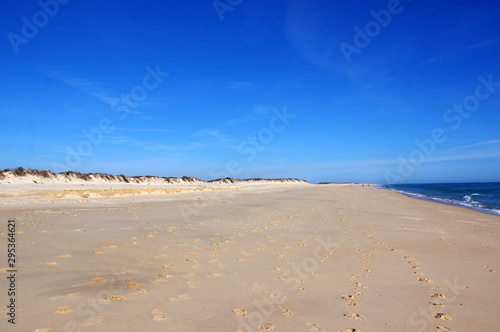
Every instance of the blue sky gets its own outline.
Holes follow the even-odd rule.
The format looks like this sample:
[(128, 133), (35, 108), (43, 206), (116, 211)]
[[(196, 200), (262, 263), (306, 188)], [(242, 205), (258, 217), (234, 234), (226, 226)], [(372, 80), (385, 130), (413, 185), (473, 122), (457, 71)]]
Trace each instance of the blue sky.
[(133, 175), (194, 176), (204, 179), (223, 177), (297, 177), (313, 182), (323, 181), (388, 183), (500, 181), (500, 4), (496, 1), (357, 1), (297, 0), (268, 2), (243, 0), (199, 1), (106, 1), (28, 0), (1, 2), (0, 51), (3, 66), (0, 87), (0, 168), (24, 167)]

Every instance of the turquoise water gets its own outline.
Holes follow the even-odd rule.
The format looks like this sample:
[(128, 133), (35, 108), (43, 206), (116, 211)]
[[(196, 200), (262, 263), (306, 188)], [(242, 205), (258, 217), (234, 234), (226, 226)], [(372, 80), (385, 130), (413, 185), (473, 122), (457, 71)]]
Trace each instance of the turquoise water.
[(404, 184), (384, 185), (380, 188), (390, 189), (402, 193), (411, 197), (437, 202), (467, 207), (484, 212), (500, 215), (500, 183), (497, 182), (493, 183), (460, 183), (438, 184)]

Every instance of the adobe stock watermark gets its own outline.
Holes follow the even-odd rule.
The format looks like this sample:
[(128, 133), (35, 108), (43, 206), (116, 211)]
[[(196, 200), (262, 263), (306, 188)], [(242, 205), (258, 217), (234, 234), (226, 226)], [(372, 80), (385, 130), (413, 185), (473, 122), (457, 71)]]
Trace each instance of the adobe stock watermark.
[[(259, 130), (256, 135), (249, 135), (246, 140), (240, 143), (237, 149), (239, 155), (244, 157), (244, 163), (250, 163), (257, 157), (258, 153), (264, 150), (274, 139), (276, 134), (282, 132), (297, 115), (288, 113), (286, 107), (283, 107), (283, 110), (273, 109), (274, 116), (269, 121), (267, 125)], [(196, 203), (179, 205), (179, 208), (186, 223), (190, 221), (190, 216), (200, 214), (200, 210), (207, 206), (206, 200), (210, 199), (210, 193), (201, 191), (201, 195), (204, 199), (197, 200)], [(215, 179), (230, 178), (236, 177), (243, 171), (242, 162), (233, 159), (227, 162), (223, 170), (216, 172), (210, 170), (209, 176)]]
[(353, 54), (360, 54), (362, 49), (366, 48), (370, 44), (372, 39), (377, 37), (381, 33), (382, 29), (387, 27), (391, 23), (393, 16), (401, 13), (404, 9), (404, 7), (399, 0), (389, 0), (387, 4), (387, 9), (383, 9), (377, 12), (373, 10), (370, 11), (370, 15), (375, 19), (366, 23), (363, 30), (357, 26), (354, 27), (355, 34), (353, 40), (353, 44), (342, 41), (339, 45), (341, 51), (348, 64), (353, 60), (351, 58)]
[(431, 294), (431, 298), (435, 301), (430, 302), (427, 306), (421, 308), (416, 312), (413, 313), (409, 318), (409, 322), (412, 326), (419, 327), (419, 331), (425, 331), (429, 323), (435, 323), (437, 318), (447, 317), (449, 315), (440, 311), (443, 305), (449, 305), (455, 302), (457, 299), (468, 286), (458, 284), (458, 277), (455, 277), (453, 284), (448, 280), (444, 280), (446, 287), (443, 291), (443, 293), (437, 294)]
[(450, 127), (444, 129), (440, 127), (434, 128), (429, 137), (422, 140), (415, 139), (416, 148), (406, 158), (400, 155), (398, 158), (399, 164), (396, 172), (385, 171), (385, 178), (387, 183), (394, 184), (401, 183), (414, 173), (416, 167), (421, 165), (430, 157), (434, 154), (438, 145), (444, 143), (448, 138), (447, 132), (452, 132), (458, 130), (462, 124), (464, 119), (468, 118), (479, 109), (481, 103), (488, 99), (500, 86), (500, 81), (493, 81), (492, 73), (486, 78), (480, 76), (476, 77), (479, 82), (476, 87), (473, 94), (466, 96), (461, 103), (455, 103), (452, 108), (446, 110), (443, 115), (443, 119), (445, 123), (451, 123)]
[[(244, 156), (245, 163), (250, 163), (257, 157), (258, 153), (264, 150), (275, 139), (275, 134), (281, 132), (290, 124), (290, 120), (294, 119), (296, 115), (288, 113), (286, 107), (283, 107), (283, 111), (279, 111), (277, 108), (273, 109), (274, 116), (270, 120), (267, 126), (260, 129), (256, 135), (249, 135), (245, 141), (241, 142), (237, 149), (240, 156)], [(214, 178), (236, 177), (242, 170), (241, 163), (236, 160), (231, 160), (227, 162), (224, 170), (219, 172), (209, 172), (209, 175)]]
[[(314, 249), (313, 256), (305, 257), (299, 265), (293, 263), (290, 269), (284, 270), (280, 278), (285, 284), (290, 284), (290, 290), (296, 291), (300, 289), (300, 285), (312, 276), (313, 273), (318, 269), (319, 263), (329, 258), (335, 248), (339, 248), (339, 244), (331, 241), (331, 237), (329, 235), (326, 240), (318, 239), (319, 245)], [(242, 330), (248, 332), (252, 332), (266, 329), (264, 325), (276, 309), (284, 309), (282, 305), (288, 301), (288, 297), (284, 291), (280, 288), (276, 288), (271, 291), (268, 298), (253, 301), (254, 308), (251, 310), (245, 310), (242, 315), (237, 316), (239, 323), (236, 330)], [(320, 251), (324, 251), (323, 255)]]
[[(93, 152), (94, 148), (100, 145), (104, 139), (104, 135), (109, 135), (114, 131), (115, 127), (112, 120), (108, 118), (102, 118), (97, 126), (90, 130), (85, 129), (81, 131), (85, 138), (80, 141), (73, 147), (66, 145), (66, 151), (65, 164), (57, 162), (52, 163), (52, 170), (57, 173), (75, 168), (80, 165), (84, 157), (88, 156)], [(163, 82), (164, 78), (168, 76), (168, 72), (162, 72), (158, 63), (155, 68), (148, 66), (144, 69), (148, 72), (144, 76), (141, 83), (132, 88), (128, 94), (123, 93), (119, 98), (114, 99), (111, 105), (111, 110), (118, 115), (120, 120), (125, 120), (129, 115), (134, 113), (134, 109), (138, 107), (140, 103), (146, 100), (149, 92), (155, 90)]]
[(31, 20), (25, 16), (20, 19), (23, 23), (19, 34), (12, 32), (7, 33), (7, 37), (15, 53), (19, 54), (19, 46), (27, 43), (38, 34), (39, 30), (47, 25), (50, 19), (55, 17), (59, 13), (60, 5), (68, 4), (70, 0), (41, 0), (37, 2), (40, 9), (32, 15)]
[(224, 15), (227, 12), (231, 12), (244, 1), (242, 0), (213, 0), (212, 4), (221, 22), (225, 20)]
[(100, 289), (86, 300), (81, 302), (74, 308), (75, 312), (83, 321), (81, 322), (71, 321), (65, 324), (64, 332), (81, 332), (85, 328), (100, 322), (101, 321), (99, 317), (105, 308), (111, 301), (106, 299), (106, 298), (123, 292), (125, 288), (128, 274), (126, 270), (122, 269), (121, 271), (113, 273), (107, 280), (97, 278), (93, 282), (97, 283), (102, 283), (106, 285), (106, 287)]

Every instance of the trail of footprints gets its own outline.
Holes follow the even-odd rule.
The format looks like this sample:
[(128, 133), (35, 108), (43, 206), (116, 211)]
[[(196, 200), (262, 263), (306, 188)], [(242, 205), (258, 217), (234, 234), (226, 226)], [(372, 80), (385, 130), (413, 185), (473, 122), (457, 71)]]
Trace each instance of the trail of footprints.
[[(370, 267), (371, 267), (370, 258), (373, 257), (373, 252), (378, 241), (370, 234), (358, 227), (356, 227), (346, 220), (342, 210), (336, 210), (337, 214), (339, 215), (339, 219), (345, 224), (344, 235), (347, 235), (349, 231), (357, 233), (364, 238), (368, 238), (370, 242), (369, 248), (363, 252), (363, 251), (358, 245), (354, 244), (354, 250), (358, 255), (362, 255), (360, 259), (356, 259), (356, 262), (361, 264), (360, 271), (359, 273), (352, 273), (349, 280), (353, 290), (351, 294), (341, 295), (341, 297), (348, 310), (343, 316), (347, 319), (358, 321), (362, 320), (362, 316), (356, 312), (356, 308), (360, 306), (364, 294), (362, 290), (367, 287), (361, 282), (362, 275), (367, 280), (372, 279)], [(351, 331), (358, 331), (355, 327), (338, 332)], [(349, 242), (353, 242), (353, 239), (349, 239)]]
[[(441, 302), (447, 298), (443, 294), (437, 293), (430, 293), (429, 295), (430, 299), (429, 304), (432, 308), (436, 309), (435, 312), (428, 312), (431, 316), (437, 319), (450, 321), (452, 318), (450, 314), (442, 312), (436, 312), (442, 310), (436, 310), (446, 306)], [(403, 259), (410, 265), (410, 269), (414, 270), (413, 273), (417, 275), (424, 275), (424, 273), (416, 271), (421, 269), (420, 268), (417, 262), (413, 260), (410, 256), (402, 256)], [(424, 277), (417, 277), (418, 282), (433, 284), (432, 280)], [(440, 326), (436, 328), (440, 331), (449, 330), (446, 326)], [(440, 288), (436, 286), (432, 286), (431, 289), (435, 290)], [(433, 309), (429, 311), (434, 311)]]

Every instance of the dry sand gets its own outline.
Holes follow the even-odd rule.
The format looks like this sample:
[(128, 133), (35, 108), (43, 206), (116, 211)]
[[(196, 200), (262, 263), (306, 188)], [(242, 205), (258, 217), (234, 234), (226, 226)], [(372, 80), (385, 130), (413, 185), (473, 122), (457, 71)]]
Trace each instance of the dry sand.
[(15, 219), (17, 224), (16, 325), (8, 324), (6, 312), (8, 281), (4, 276), (0, 282), (1, 331), (330, 331), (500, 331), (500, 217), (463, 208), (415, 200), (396, 193), (361, 185), (314, 185), (298, 183), (284, 185), (218, 186), (224, 190), (202, 188), (179, 192), (147, 192), (137, 196), (133, 193), (89, 191), (86, 196), (79, 192), (68, 195), (53, 191), (79, 188), (50, 188), (51, 192), (31, 194), (27, 191), (1, 190), (0, 206), (1, 260), (2, 275), (7, 277), (7, 219)]

